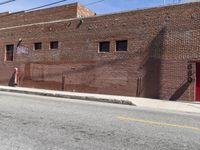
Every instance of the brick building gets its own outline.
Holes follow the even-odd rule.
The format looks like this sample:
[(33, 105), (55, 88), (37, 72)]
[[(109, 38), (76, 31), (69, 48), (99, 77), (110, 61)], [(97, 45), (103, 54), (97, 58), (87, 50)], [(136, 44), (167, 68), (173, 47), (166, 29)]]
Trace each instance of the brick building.
[(176, 5), (124, 12), (97, 16), (91, 11), (77, 3), (46, 9), (29, 12), (23, 12), (11, 14), (7, 13), (0, 14), (0, 70), (0, 85), (13, 85), (15, 67), (19, 68), (20, 81), (19, 86), (51, 89), (71, 91), (109, 94), (129, 96), (133, 96), (174, 100), (200, 100), (200, 13), (200, 2)]

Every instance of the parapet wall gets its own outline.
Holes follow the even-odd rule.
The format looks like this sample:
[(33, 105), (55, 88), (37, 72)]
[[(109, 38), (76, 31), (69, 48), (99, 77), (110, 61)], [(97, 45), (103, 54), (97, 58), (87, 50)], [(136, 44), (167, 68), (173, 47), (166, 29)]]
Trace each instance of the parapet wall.
[(29, 12), (8, 13), (7, 12), (0, 14), (0, 19), (1, 25), (0, 23), (0, 28), (13, 26), (17, 26), (21, 25), (37, 23), (42, 22), (48, 22), (58, 20), (66, 19), (70, 19), (77, 18), (81, 16), (83, 17), (94, 16), (94, 13), (89, 10), (81, 5), (77, 3), (72, 3), (74, 4), (70, 4), (56, 7), (52, 8), (43, 9)]

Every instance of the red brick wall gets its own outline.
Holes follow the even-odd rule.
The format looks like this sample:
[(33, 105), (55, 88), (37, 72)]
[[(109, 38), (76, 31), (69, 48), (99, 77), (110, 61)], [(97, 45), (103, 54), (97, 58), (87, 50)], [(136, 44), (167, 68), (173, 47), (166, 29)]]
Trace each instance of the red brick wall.
[(83, 17), (88, 16), (93, 16), (94, 14), (89, 10), (77, 3), (72, 3), (74, 4), (65, 5), (52, 8), (49, 8), (35, 11), (29, 12), (20, 12), (11, 14), (5, 13), (0, 14), (0, 19), (1, 21), (0, 28), (6, 27), (23, 25), (28, 24), (44, 22), (48, 22), (57, 20), (70, 19), (79, 17), (79, 15), (82, 15)]
[[(5, 70), (4, 74), (0, 74), (0, 84), (8, 84), (8, 78), (11, 76), (12, 68), (16, 65), (20, 67), (21, 82), (19, 86), (24, 86), (40, 88), (45, 88), (61, 90), (62, 86), (62, 77), (65, 77), (65, 90), (70, 91), (87, 92), (122, 95), (129, 96), (137, 96), (154, 98), (169, 99), (194, 100), (195, 74), (195, 63), (193, 63), (193, 80), (192, 84), (187, 82), (187, 68), (188, 62), (195, 59), (199, 60), (200, 51), (199, 42), (200, 28), (199, 23), (200, 19), (200, 15), (199, 11), (200, 3), (191, 3), (187, 4), (156, 8), (106, 15), (83, 18), (82, 23), (79, 18), (71, 20), (61, 21), (53, 23), (45, 23), (7, 29), (0, 28), (0, 47), (2, 50), (0, 56), (2, 61), (0, 66), (1, 70)], [(26, 48), (26, 53), (15, 53), (14, 62), (4, 62), (5, 44), (13, 44), (17, 45), (19, 39), (22, 39), (20, 46)], [(116, 40), (128, 40), (128, 52), (115, 52)], [(98, 46), (100, 41), (110, 41), (110, 53), (98, 53)], [(59, 41), (59, 49), (55, 50), (49, 50), (49, 41)], [(35, 42), (43, 42), (43, 49), (35, 51), (33, 48)], [(87, 9), (78, 6), (77, 16), (84, 12), (87, 17)], [(28, 22), (35, 22), (34, 19), (26, 18)], [(40, 15), (38, 20), (48, 19)], [(6, 66), (11, 66), (11, 71), (7, 70)], [(141, 78), (140, 87), (138, 82), (138, 78)], [(40, 12), (35, 12), (28, 15), (33, 15)], [(13, 21), (9, 26), (17, 23)], [(95, 15), (90, 12), (89, 15)], [(56, 17), (53, 19), (61, 19)]]
[(90, 10), (78, 3), (77, 8), (77, 17), (86, 17), (95, 16), (95, 13), (94, 13)]

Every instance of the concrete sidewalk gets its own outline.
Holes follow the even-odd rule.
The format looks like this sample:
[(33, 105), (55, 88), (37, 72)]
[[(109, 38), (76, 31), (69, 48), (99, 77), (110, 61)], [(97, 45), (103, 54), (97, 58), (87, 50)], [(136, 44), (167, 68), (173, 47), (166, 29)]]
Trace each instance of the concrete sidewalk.
[(131, 105), (140, 107), (144, 107), (154, 109), (159, 109), (175, 111), (187, 112), (196, 113), (200, 113), (200, 103), (190, 102), (181, 102), (171, 101), (159, 100), (144, 98), (132, 97), (120, 96), (106, 95), (96, 94), (82, 93), (70, 92), (66, 92), (50, 90), (39, 89), (29, 88), (16, 87), (0, 86), (0, 91), (13, 92), (18, 93), (31, 94), (45, 96), (58, 97), (62, 98), (77, 99), (82, 100), (93, 101), (111, 103), (120, 104)]

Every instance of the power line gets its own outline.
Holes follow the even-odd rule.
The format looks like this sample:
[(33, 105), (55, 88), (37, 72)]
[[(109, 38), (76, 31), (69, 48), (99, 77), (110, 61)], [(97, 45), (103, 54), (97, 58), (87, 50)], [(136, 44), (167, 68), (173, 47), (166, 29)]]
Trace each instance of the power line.
[[(1, 18), (13, 15), (23, 12), (28, 12), (42, 8), (53, 5), (67, 1), (69, 0), (59, 0), (61, 1), (57, 1), (52, 3), (47, 4), (32, 8), (20, 11), (12, 13), (10, 13), (6, 15), (0, 16), (0, 18)], [(16, 0), (8, 0), (7, 2), (8, 4), (8, 1), (12, 2), (10, 1), (16, 1)]]
[(0, 2), (0, 5), (2, 5), (12, 2), (17, 1), (15, 0), (6, 0), (8, 1)]
[(98, 1), (86, 4), (84, 5), (87, 6), (93, 5), (99, 3), (100, 3), (106, 0), (98, 0)]
[(46, 7), (57, 4), (67, 1), (69, 0), (61, 0), (56, 2), (55, 2), (44, 5), (32, 8), (25, 10), (22, 11), (27, 12), (35, 10)]

